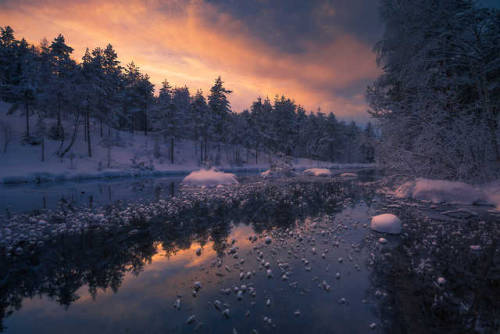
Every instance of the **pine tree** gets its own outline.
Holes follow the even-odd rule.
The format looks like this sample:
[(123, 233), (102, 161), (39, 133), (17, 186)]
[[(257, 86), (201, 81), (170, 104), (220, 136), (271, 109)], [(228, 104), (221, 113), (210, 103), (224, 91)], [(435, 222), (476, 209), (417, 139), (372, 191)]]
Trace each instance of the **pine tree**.
[[(108, 132), (110, 132), (110, 127), (119, 127), (119, 117), (115, 111), (120, 108), (120, 92), (122, 88), (122, 68), (120, 65), (117, 54), (110, 43), (109, 43), (103, 52), (103, 64), (102, 64), (105, 77), (104, 84), (104, 90), (105, 98), (102, 106), (101, 119), (100, 121), (108, 124)], [(102, 125), (101, 128), (101, 137), (103, 136), (102, 131)]]
[(208, 106), (201, 90), (198, 90), (192, 100), (191, 105), (191, 116), (193, 127), (193, 131), (194, 139), (200, 141), (200, 163), (204, 163), (207, 159), (208, 153), (208, 143), (210, 127), (211, 123), (212, 123), (211, 114)]
[[(214, 123), (214, 127), (212, 135), (211, 133), (213, 141), (221, 142), (225, 143), (226, 139), (225, 127), (225, 123), (227, 119), (227, 115), (231, 112), (230, 102), (229, 104), (228, 95), (233, 92), (227, 89), (223, 86), (223, 82), (219, 76), (210, 90), (210, 93), (208, 97), (208, 104), (211, 111), (213, 115)], [(220, 144), (218, 147), (220, 152)]]
[(62, 113), (71, 102), (68, 97), (71, 93), (69, 82), (72, 78), (71, 77), (75, 74), (76, 64), (70, 57), (73, 50), (70, 46), (66, 45), (64, 37), (60, 34), (51, 44), (49, 48), (50, 52), (51, 69), (52, 73), (51, 80), (48, 87), (51, 98), (50, 103), (55, 107), (57, 120), (56, 128), (53, 131), (53, 139), (64, 139), (64, 130), (62, 126)]

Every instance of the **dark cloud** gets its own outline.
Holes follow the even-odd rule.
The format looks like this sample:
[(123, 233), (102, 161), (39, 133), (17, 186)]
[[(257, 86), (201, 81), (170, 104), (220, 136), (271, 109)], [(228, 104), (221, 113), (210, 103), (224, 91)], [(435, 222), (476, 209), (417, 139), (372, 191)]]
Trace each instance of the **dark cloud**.
[(232, 0), (208, 0), (208, 2), (216, 6), (220, 10), (242, 21), (252, 34), (271, 45), (278, 47), (289, 52), (300, 52), (304, 50), (304, 41), (308, 42), (325, 43), (345, 34), (351, 34), (357, 39), (371, 45), (375, 43), (382, 31), (382, 26), (378, 16), (378, 10), (377, 1), (355, 0), (275, 0), (246, 1)]

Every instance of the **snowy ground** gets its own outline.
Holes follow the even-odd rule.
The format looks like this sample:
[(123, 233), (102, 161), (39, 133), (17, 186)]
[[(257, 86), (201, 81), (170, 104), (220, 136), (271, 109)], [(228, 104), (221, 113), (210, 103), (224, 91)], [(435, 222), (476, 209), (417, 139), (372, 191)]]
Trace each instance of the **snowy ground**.
[[(108, 169), (108, 150), (101, 143), (99, 124), (94, 122), (91, 126), (92, 132), (92, 157), (88, 157), (87, 144), (83, 139), (83, 126), (80, 126), (73, 149), (61, 159), (56, 154), (61, 142), (47, 139), (45, 143), (45, 161), (41, 163), (41, 145), (33, 146), (26, 144), (21, 144), (25, 129), (25, 118), (18, 112), (12, 115), (5, 115), (10, 105), (0, 101), (0, 121), (7, 125), (11, 130), (11, 136), (6, 152), (3, 152), (4, 138), (3, 130), (0, 128), (0, 183), (11, 184), (18, 183), (59, 181), (155, 175), (182, 175), (200, 169), (199, 154), (199, 144), (189, 140), (179, 140), (175, 142), (174, 164), (170, 163), (168, 142), (160, 140), (158, 146), (159, 156), (155, 157), (155, 139), (151, 136), (145, 136), (140, 132), (133, 133), (113, 130), (113, 136), (121, 145), (112, 147), (110, 155), (110, 165)], [(248, 171), (261, 172), (269, 168), (271, 162), (275, 157), (260, 152), (256, 163), (255, 151), (232, 147), (221, 149), (220, 162), (216, 167), (225, 171), (234, 172)], [(294, 159), (293, 164), (295, 168), (299, 170), (312, 167), (343, 168), (355, 168), (368, 166), (364, 164), (338, 164), (307, 159)], [(238, 149), (243, 162), (237, 164), (232, 161), (234, 149)], [(216, 161), (216, 150), (214, 143), (209, 153), (210, 161)], [(64, 121), (65, 133), (71, 133), (72, 125), (70, 121)], [(30, 124), (32, 131), (35, 127), (36, 116), (32, 116)], [(50, 127), (55, 121), (49, 120), (46, 127)], [(68, 145), (68, 138), (63, 146)], [(106, 127), (103, 133), (107, 133)]]

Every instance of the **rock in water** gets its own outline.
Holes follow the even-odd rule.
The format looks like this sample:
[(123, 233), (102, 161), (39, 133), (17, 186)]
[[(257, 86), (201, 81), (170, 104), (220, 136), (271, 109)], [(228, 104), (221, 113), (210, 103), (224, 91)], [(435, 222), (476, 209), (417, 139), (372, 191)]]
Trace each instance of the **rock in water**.
[(387, 239), (383, 238), (379, 238), (378, 242), (381, 244), (386, 244), (387, 243)]
[(401, 233), (401, 223), (400, 219), (396, 216), (392, 214), (383, 214), (372, 217), (370, 228), (375, 231), (384, 233), (399, 234)]

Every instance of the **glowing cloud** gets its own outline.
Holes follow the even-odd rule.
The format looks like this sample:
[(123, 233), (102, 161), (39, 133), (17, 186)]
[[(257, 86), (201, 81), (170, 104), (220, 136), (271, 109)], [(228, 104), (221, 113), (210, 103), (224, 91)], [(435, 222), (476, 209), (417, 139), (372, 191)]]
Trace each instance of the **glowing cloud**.
[[(0, 3), (0, 20), (3, 25), (12, 25), (18, 38), (23, 37), (36, 44), (45, 37), (50, 40), (61, 32), (75, 51), (75, 58), (81, 58), (86, 47), (92, 48), (110, 43), (115, 47), (123, 63), (133, 61), (158, 84), (166, 77), (173, 85), (186, 85), (193, 90), (201, 87), (206, 93), (216, 77), (221, 75), (227, 86), (235, 92), (230, 97), (235, 112), (247, 108), (257, 96), (271, 96), (284, 93), (309, 109), (320, 107), (327, 112), (332, 111), (341, 117), (356, 118), (364, 117), (366, 106), (363, 98), (343, 96), (339, 91), (373, 78), (378, 74), (373, 53), (370, 46), (348, 33), (339, 33), (329, 41), (301, 41), (301, 52), (287, 52), (256, 37), (243, 22), (227, 13), (219, 10), (215, 5), (199, 0), (188, 1), (132, 0), (127, 1), (111, 0), (66, 1), (58, 0), (6, 0)], [(318, 9), (328, 19), (335, 20), (335, 8)]]

